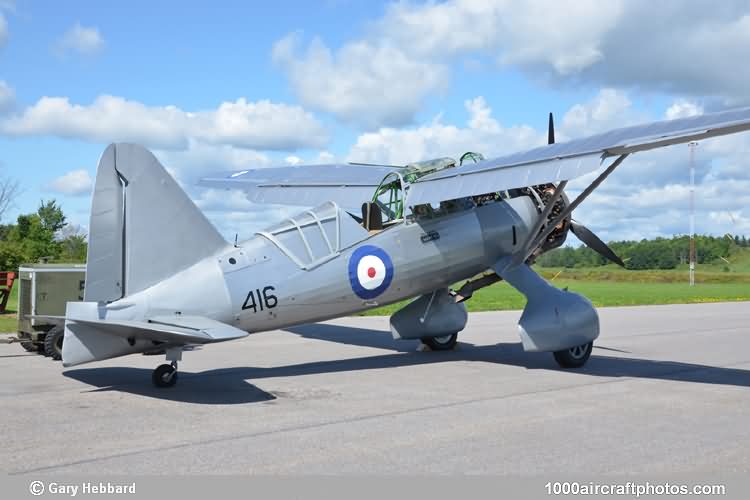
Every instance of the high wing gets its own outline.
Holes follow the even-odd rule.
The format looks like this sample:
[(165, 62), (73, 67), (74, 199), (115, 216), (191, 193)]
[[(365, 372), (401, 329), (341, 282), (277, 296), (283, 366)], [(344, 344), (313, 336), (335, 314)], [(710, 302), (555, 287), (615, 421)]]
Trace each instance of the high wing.
[[(567, 142), (548, 145), (509, 155), (445, 169), (413, 179), (408, 189), (406, 205), (413, 206), (509, 189), (573, 179), (597, 170), (609, 157), (620, 156), (620, 161), (632, 153), (723, 135), (735, 133), (750, 129), (750, 107), (679, 119), (656, 122), (623, 128)], [(409, 173), (409, 167), (381, 166), (365, 166), (354, 164), (333, 164), (329, 165), (311, 165), (247, 170), (226, 176), (207, 178), (199, 182), (203, 186), (244, 190), (251, 201), (295, 205), (312, 206), (328, 201), (334, 201), (344, 208), (354, 208), (371, 199), (382, 179), (391, 172)]]
[(530, 150), (441, 171), (423, 177), (411, 185), (406, 203), (411, 206), (514, 188), (573, 179), (598, 169), (607, 158), (614, 156), (624, 156), (633, 153), (706, 138), (735, 133), (750, 129), (750, 107), (673, 120), (656, 122), (613, 130), (608, 132), (567, 142), (543, 146)]
[(387, 174), (401, 170), (401, 167), (357, 164), (329, 164), (282, 167), (247, 170), (224, 176), (205, 178), (200, 181), (200, 185), (217, 188), (232, 189), (242, 189), (250, 201), (261, 203), (274, 203), (288, 205), (315, 206), (331, 200), (345, 208), (359, 208), (363, 202), (371, 199), (376, 189)]

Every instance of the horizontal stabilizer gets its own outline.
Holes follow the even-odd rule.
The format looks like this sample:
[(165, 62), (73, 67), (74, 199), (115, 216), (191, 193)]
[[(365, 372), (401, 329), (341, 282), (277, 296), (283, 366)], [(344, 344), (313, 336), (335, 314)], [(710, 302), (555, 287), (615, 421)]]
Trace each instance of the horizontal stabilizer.
[(63, 346), (63, 365), (69, 366), (150, 350), (156, 345), (179, 346), (220, 342), (245, 337), (248, 333), (224, 323), (201, 316), (181, 316), (173, 315), (153, 317), (142, 321), (98, 318), (98, 303), (68, 303), (68, 318), (65, 325), (65, 334)]
[(167, 342), (177, 344), (198, 344), (218, 342), (240, 338), (247, 336), (246, 332), (220, 322), (197, 316), (173, 317), (175, 316), (153, 318), (146, 321), (108, 320), (72, 320), (75, 322), (98, 328), (104, 333), (129, 338), (145, 339), (158, 342)]

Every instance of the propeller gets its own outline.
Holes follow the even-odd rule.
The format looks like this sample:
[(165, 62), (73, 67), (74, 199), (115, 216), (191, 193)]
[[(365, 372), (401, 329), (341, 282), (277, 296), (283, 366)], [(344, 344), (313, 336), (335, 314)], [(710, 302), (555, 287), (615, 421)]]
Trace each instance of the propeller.
[(570, 230), (578, 239), (588, 247), (610, 261), (624, 268), (625, 264), (619, 256), (598, 237), (591, 231), (583, 225), (571, 220), (570, 223)]
[[(583, 243), (589, 248), (593, 250), (608, 260), (624, 268), (625, 264), (619, 256), (598, 237), (590, 230), (581, 224), (570, 220), (569, 227), (571, 232)], [(548, 126), (548, 144), (555, 144), (555, 137), (553, 115), (550, 111)]]
[(553, 115), (550, 111), (549, 115), (548, 132), (548, 144), (550, 145), (555, 143), (555, 137), (554, 128)]

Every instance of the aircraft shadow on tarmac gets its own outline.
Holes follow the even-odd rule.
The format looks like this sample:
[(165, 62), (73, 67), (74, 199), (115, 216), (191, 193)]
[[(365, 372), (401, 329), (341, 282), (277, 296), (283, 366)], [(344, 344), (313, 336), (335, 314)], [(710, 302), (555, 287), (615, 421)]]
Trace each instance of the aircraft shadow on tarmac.
[[(223, 368), (195, 373), (180, 371), (180, 383), (169, 389), (158, 389), (150, 385), (151, 370), (142, 368), (121, 368), (115, 367), (67, 370), (63, 375), (96, 387), (92, 392), (107, 391), (120, 391), (154, 398), (200, 404), (238, 404), (271, 401), (277, 397), (247, 382), (249, 380), (411, 366), (456, 361), (473, 361), (517, 366), (532, 370), (560, 370), (551, 356), (540, 353), (525, 353), (519, 342), (480, 346), (461, 342), (456, 350), (443, 352), (416, 352), (417, 341), (397, 341), (392, 339), (389, 332), (324, 324), (314, 324), (285, 329), (302, 337), (394, 351), (386, 354), (338, 360), (313, 362), (265, 368), (257, 367), (243, 367)], [(670, 361), (597, 355), (597, 348), (585, 367), (571, 372), (583, 375), (601, 377), (628, 377), (750, 387), (750, 371), (746, 370)], [(622, 352), (616, 349), (601, 347), (605, 350)]]
[[(448, 352), (415, 353), (418, 341), (394, 340), (388, 331), (365, 329), (327, 324), (311, 324), (284, 329), (306, 338), (413, 353), (409, 360), (393, 354), (348, 360), (371, 366), (351, 369), (367, 369), (394, 366), (404, 366), (435, 362), (457, 361), (476, 361), (524, 367), (528, 369), (561, 370), (549, 354), (524, 352), (520, 343), (501, 343), (494, 345), (481, 346), (460, 342), (457, 350)], [(571, 372), (594, 376), (646, 378), (750, 387), (750, 371), (746, 370), (670, 361), (598, 355), (596, 351), (608, 351), (630, 354), (625, 350), (595, 345), (594, 352), (585, 367)], [(325, 364), (337, 364), (341, 361), (332, 361)], [(399, 361), (387, 361), (394, 357)], [(339, 371), (335, 369), (322, 371)]]
[(275, 400), (276, 396), (259, 388), (240, 377), (218, 377), (210, 376), (214, 371), (201, 373), (179, 372), (179, 381), (176, 386), (166, 389), (155, 388), (151, 383), (151, 369), (127, 367), (105, 367), (101, 368), (66, 370), (62, 375), (95, 387), (91, 392), (119, 391), (159, 399), (199, 404), (240, 404), (262, 402)]

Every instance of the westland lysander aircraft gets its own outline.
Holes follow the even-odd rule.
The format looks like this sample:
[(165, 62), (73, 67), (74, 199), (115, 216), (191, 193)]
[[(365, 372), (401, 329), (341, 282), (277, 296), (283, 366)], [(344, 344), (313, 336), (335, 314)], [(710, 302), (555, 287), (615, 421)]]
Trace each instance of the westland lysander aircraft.
[[(750, 129), (750, 108), (630, 127), (564, 143), (555, 143), (550, 117), (549, 145), (487, 161), (469, 152), (458, 161), (446, 158), (400, 166), (349, 164), (263, 168), (202, 180), (209, 187), (244, 190), (251, 202), (314, 206), (237, 244), (227, 243), (149, 151), (134, 144), (111, 144), (100, 158), (93, 195), (84, 301), (67, 303), (62, 362), (69, 366), (141, 352), (164, 351), (168, 361), (153, 372), (153, 382), (160, 387), (174, 386), (183, 350), (199, 345), (241, 338), (253, 333), (333, 318), (411, 298), (415, 299), (390, 317), (390, 328), (395, 339), (420, 339), (434, 350), (451, 349), (468, 318), (465, 303), (477, 289), (504, 279), (528, 298), (518, 325), (524, 350), (551, 352), (562, 367), (580, 367), (587, 361), (599, 332), (598, 314), (586, 297), (551, 286), (528, 266), (541, 254), (562, 244), (570, 231), (591, 248), (622, 266), (622, 262), (597, 236), (571, 218), (575, 208), (632, 153)], [(601, 172), (572, 202), (564, 193), (568, 181), (603, 168)], [(467, 279), (456, 291), (452, 285)]]

